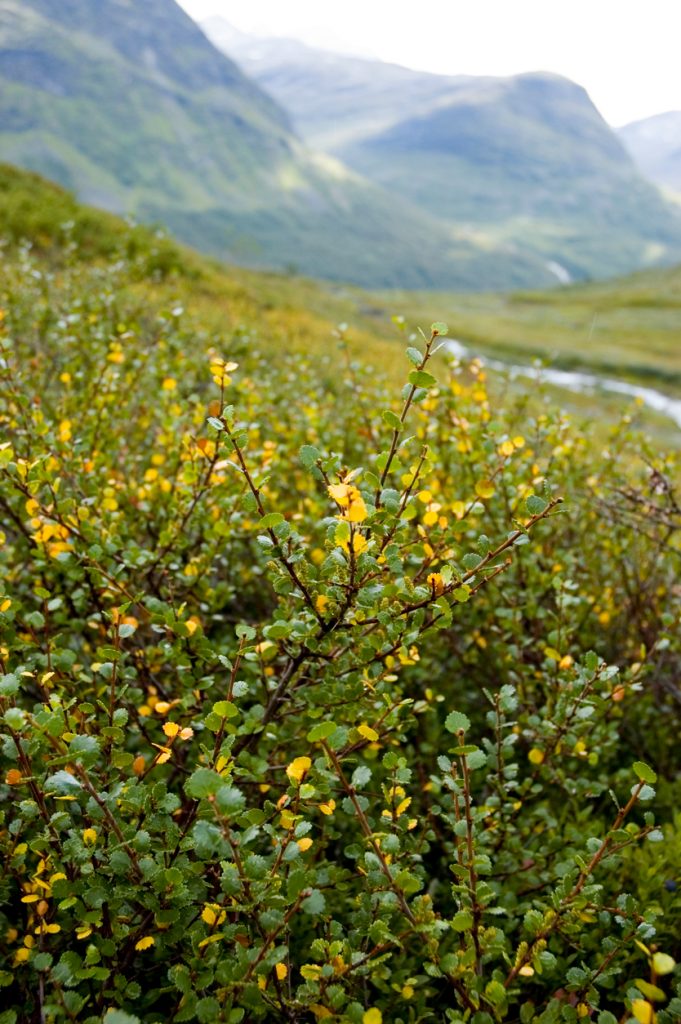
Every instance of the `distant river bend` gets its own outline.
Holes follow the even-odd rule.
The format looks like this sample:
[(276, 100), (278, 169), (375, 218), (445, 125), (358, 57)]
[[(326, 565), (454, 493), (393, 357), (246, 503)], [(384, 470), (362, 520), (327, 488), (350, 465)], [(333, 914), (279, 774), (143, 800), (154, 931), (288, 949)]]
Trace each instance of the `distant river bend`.
[(512, 377), (524, 377), (536, 380), (541, 380), (560, 387), (580, 393), (594, 393), (600, 391), (606, 391), (640, 399), (650, 408), (668, 417), (681, 429), (681, 400), (673, 398), (653, 388), (638, 385), (625, 381), (580, 371), (568, 371), (548, 367), (523, 364), (514, 364), (481, 356), (457, 339), (449, 339), (444, 343), (452, 355), (462, 359), (471, 358), (475, 355), (488, 367), (496, 371), (507, 373)]

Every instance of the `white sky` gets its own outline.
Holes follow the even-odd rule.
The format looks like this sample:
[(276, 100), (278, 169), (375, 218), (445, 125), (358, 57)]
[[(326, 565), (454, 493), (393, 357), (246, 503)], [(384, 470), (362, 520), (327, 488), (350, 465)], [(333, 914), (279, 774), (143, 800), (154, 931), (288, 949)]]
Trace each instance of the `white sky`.
[(301, 39), (309, 44), (365, 55), (439, 73), (503, 75), (543, 69), (563, 74), (584, 86), (607, 121), (615, 125), (681, 107), (681, 0), (178, 0), (195, 20), (217, 13), (242, 31)]

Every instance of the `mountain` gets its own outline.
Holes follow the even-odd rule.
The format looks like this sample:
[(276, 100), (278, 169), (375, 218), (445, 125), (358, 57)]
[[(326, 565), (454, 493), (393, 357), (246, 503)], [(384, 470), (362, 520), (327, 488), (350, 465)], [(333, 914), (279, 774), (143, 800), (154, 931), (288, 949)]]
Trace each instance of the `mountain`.
[(618, 130), (620, 138), (638, 166), (652, 181), (661, 186), (681, 195), (681, 111), (670, 111), (628, 124)]
[(365, 180), (328, 155), (315, 154), (298, 139), (282, 107), (220, 51), (172, 0), (0, 0), (0, 159), (45, 174), (76, 192), (85, 202), (161, 224), (194, 247), (246, 265), (296, 269), (314, 275), (381, 286), (500, 287), (555, 281), (545, 261), (513, 243), (483, 244)]
[(232, 32), (215, 18), (202, 24), (217, 45), (223, 46), (288, 111), (294, 126), (310, 144), (324, 149), (363, 175), (418, 206), (443, 223), (454, 224), (482, 242), (516, 244), (573, 277), (602, 277), (681, 257), (681, 214), (639, 173), (627, 151), (580, 86), (555, 74), (537, 73), (501, 78), (436, 75), (364, 59), (330, 54), (290, 40), (262, 40)]

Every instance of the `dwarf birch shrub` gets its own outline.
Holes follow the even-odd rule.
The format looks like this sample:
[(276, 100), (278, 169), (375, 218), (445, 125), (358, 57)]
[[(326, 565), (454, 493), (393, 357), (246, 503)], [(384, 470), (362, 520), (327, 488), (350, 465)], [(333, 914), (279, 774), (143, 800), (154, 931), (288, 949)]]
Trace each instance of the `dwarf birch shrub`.
[(246, 331), (225, 339), (207, 337), (180, 308), (145, 308), (125, 293), (125, 265), (48, 276), (26, 256), (5, 296), (2, 379), (0, 669), (2, 728), (2, 1022), (339, 1021), (361, 1024), (408, 1021), (670, 1023), (681, 1018), (672, 921), (679, 910), (667, 848), (679, 848), (673, 825), (654, 821), (678, 797), (678, 750), (673, 727), (658, 718), (678, 697), (678, 510), (670, 459), (648, 451), (624, 423), (604, 452), (559, 414), (510, 397), (499, 408), (479, 363), (461, 366), (442, 357), (443, 323), (407, 347), (402, 397), (387, 393), (378, 375), (359, 363), (344, 371), (252, 347)]

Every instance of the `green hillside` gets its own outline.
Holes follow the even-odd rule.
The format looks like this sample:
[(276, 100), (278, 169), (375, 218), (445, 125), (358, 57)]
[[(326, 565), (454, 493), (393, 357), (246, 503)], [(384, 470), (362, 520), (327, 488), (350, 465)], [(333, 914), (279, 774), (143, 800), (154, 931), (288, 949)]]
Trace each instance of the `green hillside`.
[(497, 287), (550, 284), (551, 274), (537, 257), (502, 244), (489, 248), (442, 224), (405, 201), (399, 202), (327, 156), (315, 156), (295, 137), (281, 108), (213, 46), (173, 0), (152, 0), (142, 6), (110, 0), (95, 4), (87, 0), (0, 0), (0, 159), (40, 172), (73, 190), (83, 201), (165, 226), (191, 245), (224, 259), (249, 265), (296, 269), (313, 275), (390, 287)]
[(510, 245), (551, 265), (556, 279), (602, 278), (644, 267), (681, 260), (681, 212), (641, 175), (614, 131), (603, 120), (583, 88), (562, 77), (542, 72), (505, 78), (436, 75), (369, 60), (330, 54), (287, 40), (261, 40), (233, 33), (218, 17), (205, 22), (207, 32), (279, 101), (307, 141), (339, 157), (356, 171), (480, 242)]

